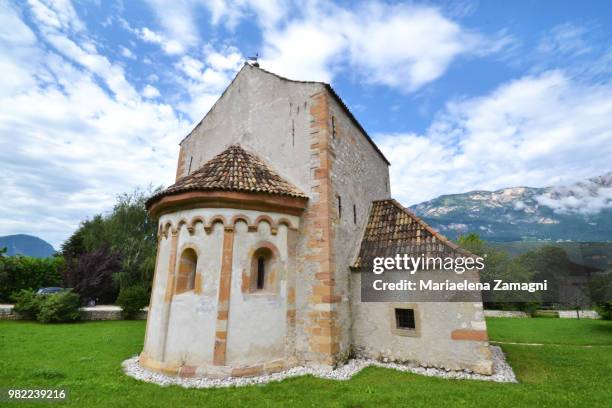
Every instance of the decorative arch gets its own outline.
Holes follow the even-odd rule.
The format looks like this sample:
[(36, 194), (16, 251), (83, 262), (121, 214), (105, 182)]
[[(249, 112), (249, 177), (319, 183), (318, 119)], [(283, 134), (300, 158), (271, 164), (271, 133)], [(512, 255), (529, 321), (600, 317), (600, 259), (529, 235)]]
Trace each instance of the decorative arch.
[(180, 231), (183, 226), (187, 226), (186, 227), (190, 235), (192, 235), (194, 231), (193, 227), (191, 225), (186, 218), (181, 218), (178, 223), (177, 226), (177, 230)]
[(246, 215), (242, 214), (237, 214), (232, 218), (231, 223), (232, 226), (235, 226), (238, 221), (244, 221), (250, 229), (251, 225), (252, 225), (250, 220)]
[(256, 230), (261, 222), (266, 222), (270, 225), (271, 233), (272, 235), (276, 235), (277, 231), (277, 226), (273, 219), (270, 216), (263, 214), (259, 216), (258, 216), (255, 221), (254, 223), (255, 227)]
[(200, 216), (196, 216), (191, 219), (190, 227), (194, 229), (195, 231), (195, 227), (197, 223), (201, 223), (204, 225), (205, 225), (205, 221), (204, 217)]
[(288, 218), (282, 217), (277, 222), (277, 226), (284, 225), (286, 225), (288, 229), (291, 229), (296, 230), (297, 228), (297, 226), (293, 226), (292, 222)]
[(173, 230), (172, 224), (173, 223), (169, 220), (165, 222), (161, 228), (162, 228), (162, 234), (166, 237), (168, 236), (168, 232), (172, 230)]
[(177, 229), (180, 229), (184, 225), (189, 225), (187, 219), (183, 218), (182, 218), (178, 221), (177, 225)]
[(207, 224), (205, 224), (205, 229), (207, 233), (213, 232), (212, 231), (212, 227), (213, 229), (214, 224), (219, 222), (225, 226), (227, 226), (227, 223), (224, 216), (220, 215), (216, 215), (209, 219), (209, 220)]

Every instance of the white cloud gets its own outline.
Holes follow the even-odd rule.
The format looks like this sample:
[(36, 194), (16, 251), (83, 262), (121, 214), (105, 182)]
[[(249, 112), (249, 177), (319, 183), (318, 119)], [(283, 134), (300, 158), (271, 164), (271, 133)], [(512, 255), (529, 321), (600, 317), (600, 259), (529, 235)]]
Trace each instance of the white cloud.
[(121, 48), (120, 46), (121, 54), (121, 55), (127, 58), (134, 59), (136, 59), (136, 57), (131, 50), (126, 47), (122, 46)]
[(539, 204), (550, 207), (556, 212), (562, 214), (571, 213), (594, 214), (599, 212), (603, 209), (612, 208), (612, 172), (605, 175), (585, 181), (579, 182), (569, 186), (556, 187), (535, 198)]
[(191, 0), (147, 0), (164, 30), (164, 41), (159, 43), (162, 44), (165, 51), (170, 54), (182, 54), (199, 43), (199, 34), (194, 16), (194, 6), (195, 2)]
[(147, 98), (154, 98), (160, 96), (160, 93), (158, 89), (148, 84), (144, 87), (144, 88), (141, 94)]
[(28, 0), (31, 9), (37, 19), (50, 27), (60, 30), (69, 30), (75, 32), (83, 30), (84, 24), (78, 16), (70, 0)]
[(584, 84), (560, 71), (549, 71), (536, 76), (527, 76), (501, 86), (488, 95), (460, 100), (449, 104), (432, 124), (425, 135), (407, 134), (379, 135), (377, 139), (391, 163), (393, 194), (407, 204), (418, 203), (442, 194), (458, 193), (476, 189), (492, 190), (512, 186), (548, 186), (586, 178), (609, 171), (612, 154), (612, 124), (609, 119), (612, 115), (612, 83)]
[(577, 56), (591, 52), (593, 48), (589, 43), (586, 37), (589, 31), (585, 26), (568, 23), (563, 23), (554, 27), (545, 34), (540, 41), (537, 47), (538, 51), (545, 54), (552, 54), (570, 56)]
[(141, 38), (147, 41), (160, 44), (168, 54), (185, 54), (194, 49), (202, 43), (202, 34), (198, 28), (202, 23), (196, 19), (200, 10), (205, 7), (211, 14), (211, 24), (215, 26), (223, 24), (226, 28), (233, 30), (243, 19), (250, 19), (254, 16), (261, 28), (274, 25), (284, 17), (290, 8), (289, 2), (284, 0), (145, 0), (155, 14), (156, 18), (162, 29), (163, 34), (155, 33), (148, 28), (140, 33)]
[(254, 15), (261, 27), (273, 26), (283, 18), (285, 17), (290, 7), (290, 2), (282, 0), (205, 0), (205, 3), (211, 13), (211, 21), (214, 26), (223, 23), (228, 29), (234, 29), (241, 20), (249, 18)]
[(199, 59), (189, 56), (183, 56), (174, 66), (187, 78), (179, 78), (178, 82), (185, 88), (187, 100), (180, 102), (177, 106), (180, 110), (188, 114), (192, 120), (196, 121), (204, 116), (230, 82), (242, 65), (243, 57), (235, 47), (228, 47), (217, 50), (209, 45), (205, 47), (205, 56)]
[(454, 60), (461, 56), (498, 52), (510, 43), (509, 36), (488, 39), (478, 33), (470, 31), (444, 16), (439, 9), (429, 6), (403, 5), (390, 5), (383, 3), (373, 2), (350, 9), (346, 9), (327, 4), (317, 4), (305, 8), (303, 15), (277, 27), (264, 28), (264, 46), (262, 56), (262, 66), (295, 79), (312, 79), (329, 81), (337, 74), (347, 71), (357, 73), (357, 77), (365, 82), (385, 85), (407, 92), (411, 92), (440, 77)]
[[(88, 37), (85, 26), (80, 26), (77, 37), (73, 28), (74, 22), (68, 23), (64, 14), (57, 14), (58, 5), (39, 9), (35, 16), (42, 38), (38, 40), (13, 7), (0, 4), (0, 22), (9, 22), (10, 26), (0, 25), (0, 50), (2, 56), (0, 83), (10, 74), (11, 87), (0, 86), (0, 172), (3, 176), (3, 197), (8, 198), (0, 201), (0, 234), (29, 233), (42, 237), (57, 247), (77, 226), (81, 220), (111, 208), (116, 195), (149, 184), (169, 184), (172, 180), (179, 140), (189, 131), (190, 123), (180, 120), (173, 108), (167, 104), (150, 102), (142, 98), (126, 78), (122, 69), (106, 57), (99, 54), (93, 41)], [(152, 86), (143, 90), (145, 96), (155, 92)]]
[(178, 1), (148, 0), (149, 4), (154, 11), (163, 29), (162, 34), (145, 27), (136, 31), (143, 40), (160, 44), (168, 53), (184, 55), (201, 42), (197, 19), (199, 7), (206, 6), (211, 14), (211, 23), (233, 29), (238, 23), (247, 20), (256, 22), (263, 33), (261, 62), (263, 67), (285, 76), (297, 79), (331, 81), (335, 75), (344, 75), (348, 72), (362, 81), (388, 86), (407, 92), (411, 92), (439, 78), (454, 60), (462, 56), (480, 56), (501, 51), (511, 44), (511, 36), (502, 34), (489, 38), (465, 27), (445, 16), (440, 9), (432, 6), (407, 4), (393, 5), (382, 2), (370, 2), (343, 8), (326, 2), (311, 2), (299, 5), (285, 1), (239, 0), (182, 0)]
[(128, 26), (130, 30), (138, 36), (142, 40), (149, 43), (158, 44), (166, 53), (170, 55), (183, 54), (186, 50), (185, 45), (176, 40), (166, 38), (166, 37), (146, 27), (135, 29)]

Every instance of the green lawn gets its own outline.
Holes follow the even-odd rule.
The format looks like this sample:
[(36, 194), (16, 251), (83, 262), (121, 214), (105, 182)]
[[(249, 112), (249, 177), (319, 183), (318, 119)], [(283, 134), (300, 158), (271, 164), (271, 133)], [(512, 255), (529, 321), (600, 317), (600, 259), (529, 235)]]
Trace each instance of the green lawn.
[[(612, 348), (603, 346), (588, 348), (571, 344), (604, 344), (610, 344), (612, 322), (553, 319), (490, 319), (489, 324), (492, 340), (562, 343), (566, 346), (538, 346), (504, 345), (504, 349), (521, 382), (517, 384), (500, 384), (476, 381), (443, 380), (378, 368), (367, 368), (348, 382), (342, 382), (304, 377), (266, 385), (227, 389), (200, 390), (158, 386), (137, 381), (122, 374), (121, 361), (141, 351), (145, 323), (141, 321), (94, 322), (66, 325), (44, 325), (26, 322), (0, 322), (0, 387), (37, 388), (64, 387), (70, 390), (67, 406), (106, 407), (207, 407), (260, 406), (367, 407), (408, 406), (511, 407), (540, 406), (544, 407), (593, 406), (609, 407), (612, 400)], [(10, 405), (23, 407), (29, 404), (20, 402)], [(28, 406), (44, 407), (38, 402)]]
[(492, 340), (503, 342), (534, 343), (570, 345), (612, 345), (612, 322), (602, 320), (580, 319), (555, 319), (545, 318), (523, 319), (501, 318), (487, 318), (489, 335)]

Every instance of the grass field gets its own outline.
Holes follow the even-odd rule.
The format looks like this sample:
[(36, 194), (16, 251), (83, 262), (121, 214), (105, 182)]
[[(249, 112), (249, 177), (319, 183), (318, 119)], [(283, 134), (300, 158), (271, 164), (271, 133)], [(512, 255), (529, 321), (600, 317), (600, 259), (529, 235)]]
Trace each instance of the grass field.
[(532, 343), (568, 345), (612, 345), (612, 322), (602, 320), (580, 319), (552, 319), (546, 318), (524, 319), (498, 318), (487, 318), (489, 335), (492, 340), (503, 342)]
[[(560, 319), (509, 319), (498, 318), (488, 320), (491, 340), (511, 342), (552, 343), (544, 346), (502, 345), (519, 379), (520, 384), (500, 384), (468, 380), (448, 380), (426, 377), (379, 368), (367, 368), (349, 381), (342, 382), (305, 377), (291, 379), (278, 383), (240, 388), (200, 390), (158, 386), (137, 381), (122, 374), (121, 361), (141, 351), (144, 330), (144, 321), (95, 322), (61, 325), (44, 325), (28, 322), (0, 321), (0, 387), (27, 388), (65, 388), (69, 390), (68, 401), (53, 406), (114, 407), (231, 407), (235, 406), (364, 407), (404, 406), (419, 407), (536, 407), (610, 407), (612, 402), (612, 347), (606, 346), (612, 344), (612, 322)], [(44, 403), (0, 403), (0, 405), (42, 407)]]

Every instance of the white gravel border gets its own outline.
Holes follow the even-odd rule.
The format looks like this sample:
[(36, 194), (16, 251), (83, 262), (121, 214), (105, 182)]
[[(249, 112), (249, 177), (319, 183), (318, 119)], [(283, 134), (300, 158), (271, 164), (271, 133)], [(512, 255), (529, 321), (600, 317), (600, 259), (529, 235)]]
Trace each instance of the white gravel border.
[(503, 351), (497, 346), (490, 346), (493, 357), (493, 368), (494, 374), (490, 376), (460, 371), (448, 371), (436, 368), (429, 368), (413, 365), (405, 365), (394, 363), (384, 363), (379, 361), (367, 359), (352, 359), (343, 366), (331, 371), (319, 370), (307, 367), (296, 367), (276, 373), (252, 377), (232, 377), (220, 379), (204, 378), (183, 378), (166, 375), (148, 370), (139, 365), (137, 356), (125, 360), (122, 364), (124, 373), (131, 377), (142, 381), (154, 383), (162, 386), (177, 385), (187, 388), (206, 388), (237, 387), (261, 384), (280, 381), (289, 378), (307, 375), (312, 375), (319, 378), (345, 381), (351, 378), (365, 367), (374, 366), (393, 369), (404, 372), (409, 372), (426, 376), (453, 379), (467, 379), (487, 381), (517, 383), (516, 377), (512, 369), (506, 361)]

